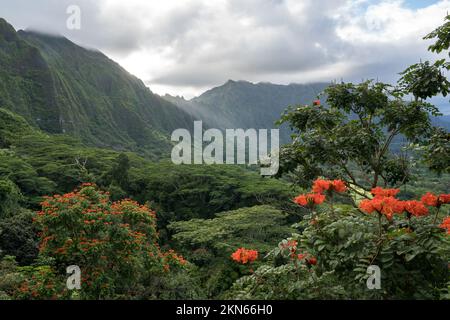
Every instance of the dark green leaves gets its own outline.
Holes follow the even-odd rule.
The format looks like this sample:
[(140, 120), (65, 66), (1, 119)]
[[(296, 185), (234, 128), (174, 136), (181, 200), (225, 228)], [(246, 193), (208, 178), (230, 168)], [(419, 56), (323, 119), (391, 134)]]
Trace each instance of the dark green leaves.
[(410, 66), (404, 71), (399, 74), (403, 76), (399, 81), (399, 86), (403, 94), (411, 94), (418, 99), (425, 99), (433, 97), (439, 94), (446, 96), (450, 91), (450, 83), (444, 75), (442, 69), (445, 64), (444, 60), (439, 60), (432, 64), (428, 61), (418, 63)]

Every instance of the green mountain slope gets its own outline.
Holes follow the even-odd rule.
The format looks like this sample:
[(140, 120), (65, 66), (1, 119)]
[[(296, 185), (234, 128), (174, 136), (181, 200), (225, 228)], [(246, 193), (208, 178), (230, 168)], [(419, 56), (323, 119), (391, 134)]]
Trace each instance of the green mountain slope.
[(24, 31), (16, 31), (4, 20), (0, 18), (0, 106), (20, 114), (30, 123), (50, 133), (67, 133), (80, 138), (85, 142), (96, 146), (113, 148), (117, 150), (131, 150), (154, 156), (165, 154), (170, 150), (169, 134), (176, 128), (190, 128), (192, 124), (192, 117), (177, 107), (151, 92), (142, 81), (130, 74), (102, 53), (80, 47), (63, 37), (54, 36)]
[[(310, 103), (329, 84), (323, 83), (319, 83), (303, 85), (299, 84), (281, 85), (266, 83), (258, 83), (256, 84), (245, 81), (234, 81), (230, 80), (223, 85), (207, 91), (198, 97), (189, 100), (185, 100), (179, 97), (174, 97), (167, 95), (164, 98), (171, 102), (176, 104), (185, 111), (189, 112), (195, 117), (204, 121), (217, 128), (253, 128), (257, 129), (268, 128), (275, 128), (274, 124), (280, 117), (283, 112), (289, 105), (306, 104)], [(287, 143), (290, 134), (288, 128), (283, 128), (280, 134), (283, 141)]]

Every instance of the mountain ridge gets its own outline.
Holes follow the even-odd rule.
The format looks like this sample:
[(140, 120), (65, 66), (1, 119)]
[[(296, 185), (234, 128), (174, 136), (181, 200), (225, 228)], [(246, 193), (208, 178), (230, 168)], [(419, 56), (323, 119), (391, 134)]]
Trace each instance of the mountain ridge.
[[(198, 120), (202, 120), (214, 127), (219, 129), (234, 128), (240, 128), (247, 129), (251, 128), (260, 129), (265, 129), (278, 128), (275, 124), (287, 107), (291, 105), (297, 105), (303, 103), (308, 104), (314, 99), (329, 85), (328, 83), (290, 84), (286, 85), (263, 82), (254, 83), (244, 80), (229, 80), (222, 85), (210, 89), (198, 96), (188, 100), (184, 99), (183, 97), (166, 95), (162, 97), (175, 104), (185, 111), (191, 114)], [(280, 127), (280, 140), (285, 143), (289, 141), (291, 132), (287, 126)]]
[(193, 121), (192, 116), (152, 92), (142, 81), (128, 72), (118, 64), (99, 51), (84, 48), (63, 37), (32, 31), (16, 30), (4, 20), (0, 19), (0, 106), (23, 116), (31, 124), (49, 133), (68, 133), (91, 145), (122, 150), (136, 151), (154, 158), (169, 154), (171, 146), (170, 133), (177, 128), (191, 128)]

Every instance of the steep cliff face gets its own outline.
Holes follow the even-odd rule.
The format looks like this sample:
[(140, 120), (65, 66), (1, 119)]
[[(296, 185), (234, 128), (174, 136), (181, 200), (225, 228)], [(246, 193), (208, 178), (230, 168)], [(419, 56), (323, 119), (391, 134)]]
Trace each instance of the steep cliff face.
[(157, 157), (163, 154), (167, 154), (170, 149), (170, 133), (176, 128), (191, 128), (193, 120), (192, 116), (182, 111), (176, 106), (154, 94), (137, 78), (131, 75), (116, 63), (100, 52), (83, 48), (63, 37), (42, 34), (34, 32), (22, 31), (16, 32), (5, 20), (0, 19), (0, 106), (20, 114), (31, 124), (51, 133), (66, 133), (80, 138), (87, 143), (103, 147), (111, 147), (115, 149), (136, 151)]
[(0, 106), (11, 110), (25, 117), (31, 123), (51, 133), (59, 133), (62, 129), (59, 120), (59, 116), (60, 112), (55, 99), (53, 78), (50, 69), (48, 65), (37, 48), (32, 46), (22, 39), (8, 23), (4, 20), (0, 18)]

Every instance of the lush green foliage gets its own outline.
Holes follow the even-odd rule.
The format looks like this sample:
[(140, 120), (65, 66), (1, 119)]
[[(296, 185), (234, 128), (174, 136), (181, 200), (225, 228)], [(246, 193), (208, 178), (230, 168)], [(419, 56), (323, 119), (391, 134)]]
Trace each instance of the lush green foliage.
[(70, 265), (78, 265), (82, 271), (82, 289), (76, 293), (78, 298), (96, 299), (101, 298), (155, 298), (159, 295), (154, 283), (160, 283), (172, 269), (176, 270), (187, 265), (187, 261), (173, 251), (161, 251), (157, 242), (158, 238), (156, 227), (156, 213), (130, 199), (112, 203), (106, 193), (97, 191), (95, 185), (85, 184), (80, 189), (70, 193), (46, 198), (42, 203), (42, 211), (38, 212), (34, 218), (40, 230), (39, 259), (50, 264), (41, 266), (37, 269), (29, 268), (19, 269), (23, 277), (22, 284), (12, 292), (13, 297), (22, 298), (67, 298), (71, 295), (69, 291), (56, 283), (63, 283), (65, 268)]
[[(444, 230), (439, 227), (443, 217), (450, 214), (449, 207), (430, 207), (424, 217), (409, 214), (402, 209), (392, 217), (382, 210), (370, 215), (352, 206), (335, 205), (332, 192), (327, 194), (329, 200), (327, 204), (307, 206), (312, 210), (296, 226), (299, 231), (280, 243), (278, 247), (272, 251), (266, 264), (261, 266), (252, 274), (237, 281), (226, 296), (247, 299), (339, 299), (345, 298), (358, 299), (440, 299), (446, 292), (449, 275), (448, 262), (450, 258), (450, 239)], [(381, 268), (381, 290), (368, 290), (365, 281), (369, 276), (367, 269), (371, 264)], [(349, 195), (359, 199), (359, 195), (350, 192)], [(315, 256), (314, 264), (307, 257)]]
[[(224, 129), (229, 128), (268, 128), (266, 129), (274, 128), (275, 120), (279, 118), (281, 114), (287, 105), (294, 105), (300, 101), (309, 101), (313, 99), (329, 85), (328, 83), (318, 83), (303, 85), (300, 84), (280, 85), (268, 83), (258, 83), (254, 84), (246, 81), (237, 81), (229, 80), (223, 85), (207, 91), (201, 95), (190, 100), (185, 100), (178, 97), (164, 96), (165, 99), (177, 105), (185, 111), (190, 113), (197, 119), (202, 120), (211, 127)], [(283, 143), (289, 142), (291, 132), (287, 126), (280, 127), (280, 138)]]
[[(279, 115), (279, 107), (305, 99), (310, 100), (318, 87), (278, 86), (231, 81), (191, 101), (176, 102), (183, 108), (193, 107), (192, 117), (150, 93), (143, 84), (99, 53), (82, 49), (66, 39), (27, 32), (17, 32), (0, 18), (0, 120), (0, 299), (186, 299), (209, 298), (244, 299), (449, 299), (449, 236), (448, 197), (450, 152), (448, 131), (433, 127), (433, 117), (439, 111), (424, 98), (448, 92), (448, 82), (443, 73), (449, 62), (422, 63), (407, 69), (397, 87), (375, 82), (334, 84), (326, 89), (326, 105), (317, 100), (311, 105), (292, 107), (280, 121), (294, 129), (294, 141), (281, 152), (282, 180), (263, 178), (248, 168), (237, 166), (174, 165), (167, 161), (153, 162), (170, 147), (167, 133), (174, 128), (183, 127), (206, 110), (205, 119), (218, 126), (268, 128)], [(448, 27), (447, 23), (426, 37), (438, 40), (430, 49), (437, 52), (448, 50)], [(68, 290), (66, 268), (70, 265), (80, 265), (82, 274), (81, 290)], [(369, 264), (381, 267), (381, 290), (369, 290), (365, 284)], [(293, 198), (319, 176), (334, 180), (316, 180), (312, 190)], [(119, 152), (111, 149), (138, 151), (146, 157), (131, 152)], [(384, 190), (379, 187), (399, 186), (399, 190)]]
[(172, 222), (169, 227), (174, 234), (173, 239), (176, 247), (180, 250), (187, 259), (198, 266), (202, 281), (201, 282), (207, 296), (211, 298), (216, 297), (231, 286), (234, 281), (244, 274), (248, 273), (248, 268), (234, 264), (230, 260), (230, 256), (238, 247), (250, 247), (256, 249), (263, 254), (269, 252), (279, 239), (288, 235), (294, 230), (287, 225), (287, 214), (270, 206), (265, 205), (246, 208), (216, 214), (216, 218), (208, 219), (193, 219), (189, 221)]
[(4, 20), (0, 18), (0, 106), (23, 116), (30, 123), (50, 133), (68, 133), (91, 145), (122, 150), (132, 150), (153, 158), (158, 158), (169, 153), (171, 144), (169, 140), (170, 133), (177, 128), (190, 128), (192, 124), (192, 117), (172, 104), (150, 92), (143, 82), (127, 72), (100, 52), (86, 49), (76, 45), (65, 38), (24, 31), (17, 32)]
[[(367, 82), (358, 85), (342, 83), (333, 85), (326, 89), (328, 107), (317, 105), (300, 106), (295, 109), (291, 109), (282, 117), (282, 122), (288, 122), (297, 133), (292, 144), (286, 146), (282, 152), (281, 174), (293, 171), (300, 184), (306, 185), (318, 176), (324, 176), (342, 179), (356, 187), (368, 190), (376, 186), (380, 183), (384, 185), (403, 185), (411, 179), (410, 174), (412, 163), (410, 157), (391, 151), (391, 144), (396, 136), (403, 135), (407, 141), (419, 143), (427, 139), (432, 131), (429, 113), (437, 114), (438, 110), (429, 104), (421, 101), (405, 102), (391, 93), (387, 84)], [(356, 170), (361, 176), (356, 176)]]

